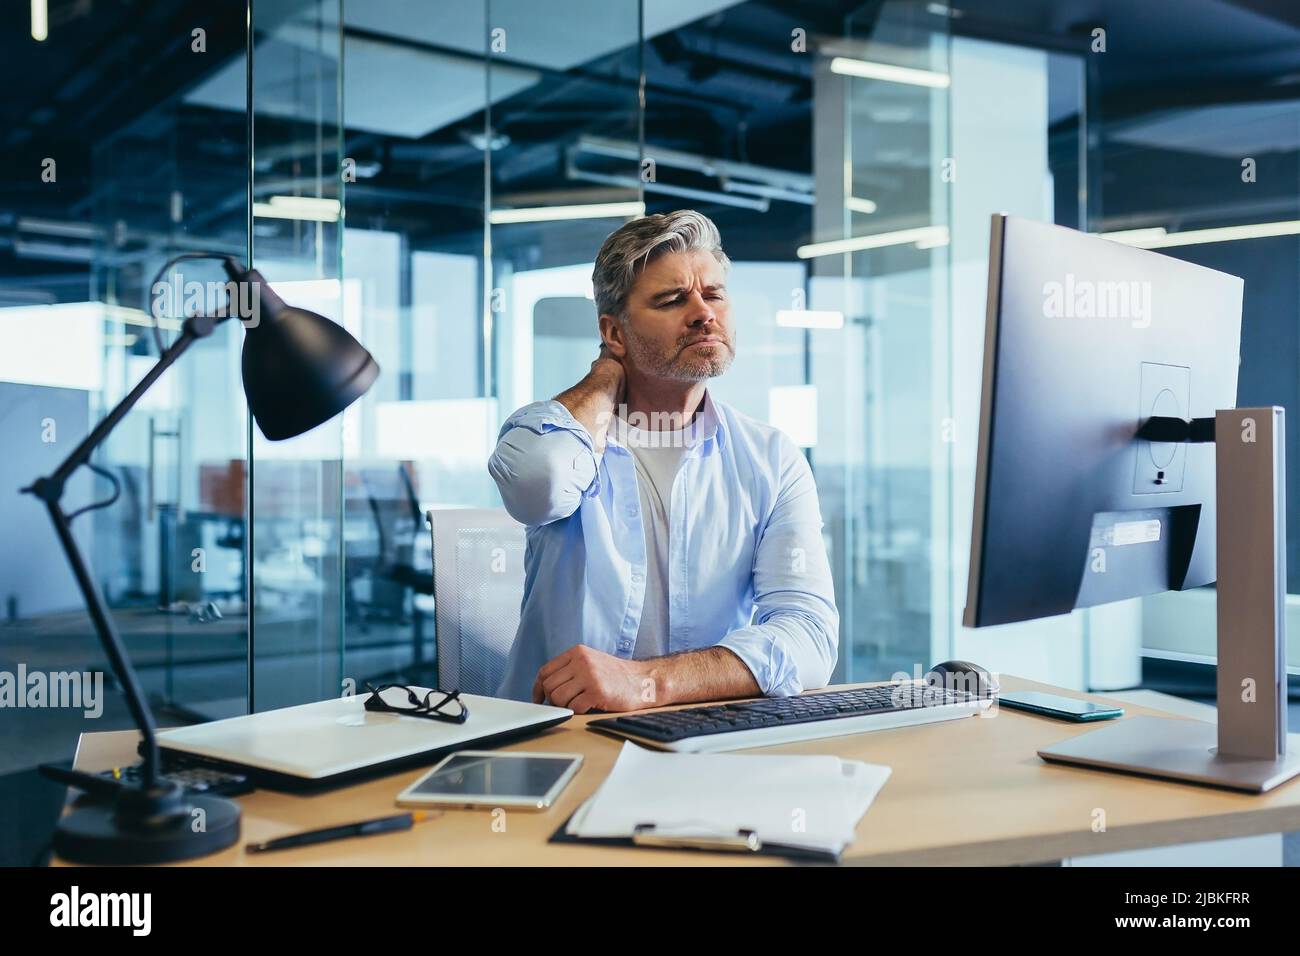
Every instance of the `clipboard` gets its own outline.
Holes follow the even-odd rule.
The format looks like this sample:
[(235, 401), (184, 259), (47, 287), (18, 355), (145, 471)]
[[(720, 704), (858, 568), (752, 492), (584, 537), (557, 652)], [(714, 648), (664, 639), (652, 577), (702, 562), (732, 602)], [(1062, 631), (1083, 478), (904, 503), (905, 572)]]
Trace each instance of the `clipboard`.
[(641, 824), (632, 837), (580, 837), (567, 832), (568, 823), (581, 808), (581, 804), (548, 839), (549, 844), (580, 844), (616, 847), (635, 847), (717, 853), (735, 853), (774, 856), (799, 862), (835, 864), (840, 863), (840, 854), (835, 852), (761, 841), (753, 831), (742, 830), (734, 834), (711, 837), (688, 837), (656, 834), (654, 824)]

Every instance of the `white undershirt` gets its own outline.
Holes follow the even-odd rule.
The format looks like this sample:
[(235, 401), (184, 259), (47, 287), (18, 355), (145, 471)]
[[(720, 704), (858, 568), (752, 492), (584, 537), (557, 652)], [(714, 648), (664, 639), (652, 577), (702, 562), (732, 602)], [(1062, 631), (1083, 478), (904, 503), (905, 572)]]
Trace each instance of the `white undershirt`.
[(616, 439), (631, 452), (635, 463), (647, 559), (645, 596), (633, 653), (634, 660), (669, 654), (669, 612), (668, 571), (670, 526), (669, 521), (673, 483), (694, 431), (693, 425), (677, 431), (646, 431), (629, 425), (621, 419), (617, 419)]

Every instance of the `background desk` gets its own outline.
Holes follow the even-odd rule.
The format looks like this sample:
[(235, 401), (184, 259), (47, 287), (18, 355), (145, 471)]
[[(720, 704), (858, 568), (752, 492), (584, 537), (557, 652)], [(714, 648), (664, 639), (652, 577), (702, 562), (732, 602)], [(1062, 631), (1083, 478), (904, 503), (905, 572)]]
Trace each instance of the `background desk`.
[[(999, 708), (990, 716), (784, 745), (751, 752), (826, 753), (892, 766), (893, 774), (857, 829), (857, 840), (844, 852), (844, 863), (883, 865), (1000, 865), (1032, 863), (1161, 846), (1300, 830), (1300, 782), (1292, 782), (1267, 795), (1255, 796), (1116, 774), (1045, 764), (1036, 749), (1093, 728)], [(197, 863), (223, 865), (547, 865), (574, 866), (774, 864), (780, 861), (729, 854), (548, 844), (546, 839), (607, 776), (622, 742), (584, 729), (589, 717), (577, 718), (503, 750), (581, 752), (586, 762), (555, 807), (545, 812), (508, 811), (503, 818), (488, 811), (453, 810), (410, 831), (258, 855), (245, 854), (242, 844), (392, 813), (396, 794), (425, 771), (413, 770), (313, 796), (261, 791), (239, 798), (243, 811), (243, 843)], [(83, 734), (75, 763), (79, 769), (98, 770), (133, 762), (137, 734), (132, 731)], [(1002, 677), (1005, 690), (1029, 689), (1106, 700), (1016, 678)], [(1127, 715), (1160, 712), (1126, 703)]]

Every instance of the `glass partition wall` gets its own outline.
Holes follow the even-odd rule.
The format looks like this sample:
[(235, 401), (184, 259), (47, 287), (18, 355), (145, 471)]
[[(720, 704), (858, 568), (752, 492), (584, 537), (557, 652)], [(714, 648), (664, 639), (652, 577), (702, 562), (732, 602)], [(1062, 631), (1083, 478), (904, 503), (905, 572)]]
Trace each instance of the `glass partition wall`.
[(820, 44), (812, 105), (817, 200), (811, 242), (798, 251), (809, 262), (811, 307), (835, 314), (834, 329), (809, 332), (812, 383), (817, 390), (820, 442), (813, 459), (828, 529), (842, 615), (842, 680), (881, 680), (900, 672), (917, 677), (936, 661), (955, 657), (1077, 688), (1103, 677), (1090, 666), (1093, 656), (1130, 665), (1104, 677), (1118, 687), (1136, 684), (1136, 630), (1108, 625), (1105, 649), (1093, 648), (1087, 614), (1012, 628), (970, 632), (959, 625), (965, 602), (982, 366), (990, 216), (1000, 211), (1087, 230), (1087, 47), (1077, 43), (988, 28), (977, 13), (941, 5), (890, 0), (866, 4), (848, 16), (843, 34)]
[[(36, 499), (18, 490), (52, 471), (157, 360), (156, 330), (164, 346), (177, 335), (181, 317), (208, 306), (207, 282), (225, 278), (213, 262), (185, 261), (151, 287), (152, 276), (177, 253), (207, 251), (247, 258), (246, 22), (244, 4), (212, 4), (184, 10), (161, 4), (138, 10), (103, 4), (53, 11), (42, 40), (25, 30), (26, 5), (15, 9), (3, 41), (3, 187), (0, 191), (0, 601), (0, 669), (9, 681), (81, 679), (75, 707), (51, 696), (15, 706), (9, 682), (0, 718), (0, 776), (71, 757), (78, 733), (132, 726), (47, 514)], [(247, 463), (247, 418), (238, 375), (243, 330), (231, 322), (192, 348), (133, 409), (66, 490), (66, 511), (102, 503), (73, 520), (75, 533), (162, 726), (244, 713), (248, 697), (247, 514), (242, 482)], [(26, 815), (39, 801), (5, 800), (6, 849), (45, 832)], [(194, 94), (211, 77), (229, 67), (238, 76), (231, 88), (239, 113)]]
[(956, 433), (949, 378), (949, 284), (952, 153), (950, 146), (950, 38), (947, 19), (912, 3), (868, 5), (851, 16), (844, 37), (822, 44), (816, 66), (813, 103), (817, 200), (812, 241), (798, 251), (809, 265), (813, 308), (844, 316), (839, 330), (809, 332), (814, 383), (820, 390), (819, 424), (824, 438), (814, 458), (824, 515), (834, 543), (833, 562), (842, 617), (842, 670), (846, 680), (884, 679), (941, 660), (949, 603), (948, 563), (942, 560), (947, 539), (951, 444)]
[[(267, 443), (245, 415), (239, 384), (240, 329), (228, 327), (193, 351), (113, 438), (103, 463), (122, 472), (122, 501), (83, 520), (105, 588), (119, 609), (156, 701), (183, 720), (277, 707), (352, 691), (378, 679), (438, 680), (427, 509), (500, 506), (484, 464), (502, 420), (517, 406), (555, 394), (585, 374), (598, 344), (589, 270), (600, 241), (629, 216), (691, 206), (717, 221), (734, 264), (730, 284), (739, 322), (737, 363), (713, 390), (744, 413), (780, 426), (804, 449), (817, 477), (843, 620), (839, 680), (871, 680), (951, 655), (964, 587), (962, 540), (979, 326), (986, 212), (1001, 206), (1077, 224), (1081, 215), (1050, 200), (1078, 189), (1082, 83), (1078, 57), (962, 38), (940, 6), (900, 1), (810, 9), (798, 4), (577, 0), (547, 6), (515, 0), (449, 5), (387, 0), (275, 0), (209, 27), (201, 69), (181, 72), (169, 99), (95, 141), (80, 232), (55, 236), (86, 259), (85, 277), (48, 294), (36, 279), (6, 281), (13, 305), (95, 303), (92, 374), (33, 384), (8, 370), (6, 385), (72, 404), (57, 416), (81, 432), (147, 368), (154, 350), (141, 288), (168, 253), (207, 248), (248, 257), (284, 298), (340, 320), (373, 352), (383, 371), (373, 390), (338, 419), (287, 443)], [(1006, 156), (1033, 155), (1013, 176), (973, 133), (1009, 87), (1021, 97), (999, 113)], [(26, 594), (13, 574), (9, 618), (20, 621), (58, 611), (80, 621), (75, 600)], [(198, 262), (175, 271), (173, 281), (215, 278), (216, 270)], [(87, 500), (106, 489), (83, 475)], [(73, 641), (94, 654), (82, 622)], [(10, 364), (52, 367), (38, 356)], [(21, 248), (47, 249), (35, 234)]]
[[(344, 325), (364, 342), (370, 342), (355, 281), (342, 280), (344, 179), (342, 174), (341, 119), (346, 90), (339, 0), (311, 0), (251, 6), (249, 107), (251, 130), (250, 196), (252, 263), (286, 302), (314, 310)], [(344, 460), (355, 447), (359, 410), (354, 408), (300, 437), (272, 444), (254, 426), (250, 431), (249, 505), (252, 542), (250, 644), (250, 705), (261, 710), (333, 696), (340, 686), (349, 529), (344, 497)]]
[(596, 354), (589, 277), (594, 252), (602, 237), (639, 209), (639, 5), (631, 0), (567, 4), (598, 44), (572, 44), (567, 19), (526, 1), (419, 6), (401, 2), (333, 2), (253, 7), (254, 261), (284, 297), (340, 319), (371, 350), (383, 370), (374, 388), (340, 419), (292, 442), (272, 445), (253, 435), (253, 708), (260, 709), (354, 691), (381, 680), (437, 681), (430, 545), (425, 513), (430, 509), (500, 506), (485, 465), (501, 421), (512, 408), (571, 384)]
[[(175, 64), (164, 96), (114, 72), (120, 95), (104, 106), (85, 83), (60, 95), (94, 122), (61, 124), (83, 138), (51, 145), (30, 110), (10, 116), (12, 146), (30, 176), (10, 179), (0, 294), (0, 438), (21, 452), (0, 463), (11, 491), (49, 467), (141, 375), (156, 355), (145, 285), (169, 254), (203, 248), (250, 258), (283, 297), (340, 320), (375, 354), (383, 373), (373, 389), (342, 417), (288, 443), (267, 443), (248, 420), (238, 382), (242, 331), (231, 325), (193, 350), (121, 427), (98, 461), (121, 485), (118, 502), (77, 522), (154, 702), (175, 722), (280, 706), (357, 690), (368, 680), (438, 681), (427, 509), (501, 506), (484, 464), (501, 422), (516, 407), (557, 393), (585, 374), (598, 345), (589, 271), (600, 241), (629, 216), (693, 206), (717, 221), (734, 266), (730, 284), (739, 324), (737, 363), (713, 390), (744, 413), (780, 426), (804, 449), (816, 475), (843, 622), (837, 680), (873, 680), (953, 656), (1078, 688), (1136, 685), (1140, 648), (1190, 633), (1164, 598), (988, 632), (963, 631), (990, 215), (998, 210), (1093, 231), (1290, 218), (1297, 194), (1288, 87), (1218, 105), (1105, 98), (1106, 76), (1129, 77), (1141, 64), (1098, 52), (1088, 30), (1029, 23), (1007, 5), (896, 0), (833, 4), (704, 0), (483, 0), (457, 5), (388, 0), (277, 0), (228, 8), (206, 20), (158, 11), (138, 23)], [(103, 666), (48, 529), (33, 502), (5, 492), (0, 509), (6, 531), (32, 545), (0, 566), (4, 622), (0, 666)], [(1211, 189), (1223, 149), (1179, 132), (1228, 120), (1254, 148), (1259, 176), (1174, 219), (1142, 165), (1157, 150), (1181, 187)], [(1175, 251), (1248, 276), (1247, 314), (1293, 315), (1296, 296), (1275, 264), (1294, 254), (1294, 236), (1269, 239), (1270, 258), (1252, 260), (1246, 242)], [(1284, 321), (1249, 331), (1242, 375), (1259, 401), (1289, 402)], [(25, 767), (50, 755), (60, 716), (6, 722), (6, 757)], [(112, 481), (83, 473), (75, 497), (88, 502), (112, 493)], [(172, 284), (217, 277), (209, 263), (183, 263)], [(41, 182), (42, 161), (59, 159), (57, 182)], [(87, 46), (58, 54), (96, 68)], [(175, 335), (177, 309), (160, 316), (163, 336)], [(125, 719), (110, 686), (107, 713)]]

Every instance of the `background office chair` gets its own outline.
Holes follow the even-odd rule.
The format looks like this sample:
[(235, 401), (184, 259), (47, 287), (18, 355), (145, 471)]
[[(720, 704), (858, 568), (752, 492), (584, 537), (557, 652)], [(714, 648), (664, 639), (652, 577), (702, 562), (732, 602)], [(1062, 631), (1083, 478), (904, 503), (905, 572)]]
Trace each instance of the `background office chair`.
[(501, 509), (440, 509), (427, 512), (432, 534), (436, 645), (440, 688), (495, 696), (504, 676), (506, 660), (518, 627), (524, 580), (525, 529)]
[(425, 622), (433, 605), (424, 599), (433, 595), (433, 578), (426, 538), (420, 536), (425, 517), (419, 503), (409, 461), (362, 468), (346, 473), (345, 575), (347, 620), (352, 633), (351, 647), (372, 652), (376, 662), (384, 657), (384, 649), (397, 654), (400, 630), (409, 627), (411, 638), (410, 659), (381, 672), (370, 671), (365, 679), (372, 684), (391, 682), (422, 684), (436, 684), (434, 655), (426, 659)]

